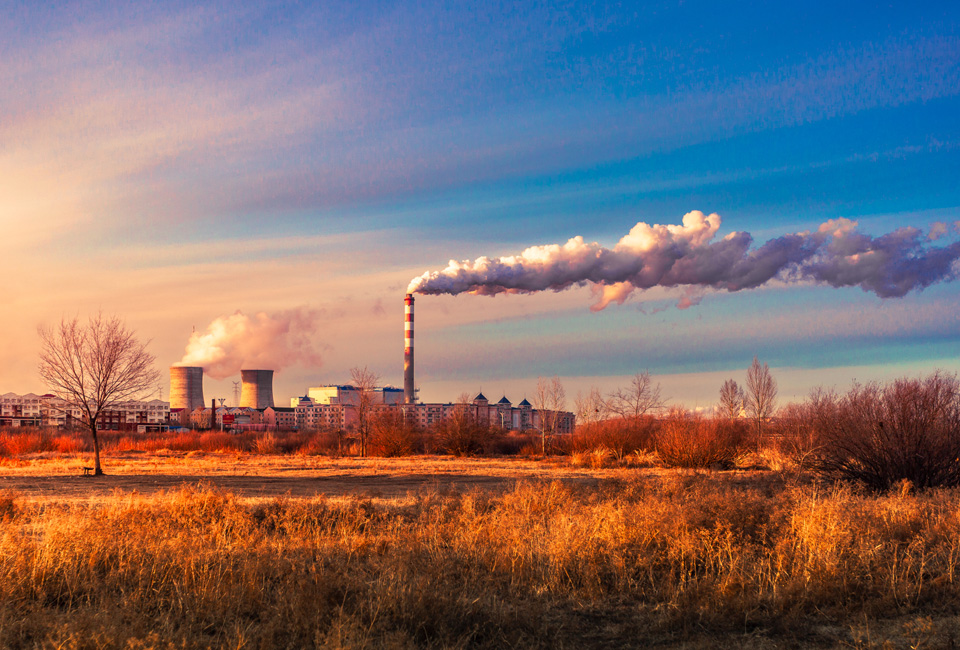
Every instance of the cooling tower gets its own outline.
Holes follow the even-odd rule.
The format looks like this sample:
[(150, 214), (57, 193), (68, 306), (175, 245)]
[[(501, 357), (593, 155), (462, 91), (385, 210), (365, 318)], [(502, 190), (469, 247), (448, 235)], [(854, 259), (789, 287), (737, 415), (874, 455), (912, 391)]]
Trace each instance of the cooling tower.
[(274, 406), (272, 383), (274, 370), (241, 370), (241, 378), (242, 382), (240, 403), (240, 407), (247, 407), (260, 409)]
[(411, 294), (406, 294), (405, 299), (405, 312), (404, 335), (405, 339), (404, 360), (404, 401), (408, 404), (412, 404), (416, 402), (416, 393), (414, 377), (414, 296)]
[(181, 408), (191, 411), (198, 407), (204, 407), (204, 400), (202, 387), (203, 373), (203, 367), (173, 366), (170, 370), (170, 389), (169, 396), (171, 409)]

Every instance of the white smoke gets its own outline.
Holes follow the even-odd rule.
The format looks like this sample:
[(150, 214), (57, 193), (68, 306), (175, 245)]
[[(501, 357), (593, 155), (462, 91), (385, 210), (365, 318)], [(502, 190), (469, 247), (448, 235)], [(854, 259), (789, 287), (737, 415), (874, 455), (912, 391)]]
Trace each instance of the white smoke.
[(267, 369), (280, 370), (296, 363), (319, 365), (321, 360), (313, 345), (312, 336), (317, 328), (319, 312), (303, 309), (295, 309), (270, 315), (262, 312), (249, 317), (240, 311), (228, 316), (219, 317), (209, 324), (205, 333), (194, 332), (191, 336), (181, 361), (176, 366), (203, 366), (205, 374), (217, 379), (222, 379), (238, 374), (241, 369)]
[[(683, 308), (697, 304), (707, 289), (734, 291), (759, 287), (774, 279), (787, 283), (812, 282), (838, 287), (858, 286), (881, 297), (898, 297), (938, 282), (956, 279), (960, 241), (936, 248), (918, 228), (904, 227), (876, 238), (857, 232), (857, 222), (842, 218), (825, 222), (815, 231), (785, 235), (752, 249), (753, 239), (747, 232), (733, 232), (719, 240), (714, 239), (722, 221), (718, 215), (692, 211), (683, 216), (682, 225), (650, 225), (640, 221), (612, 249), (576, 236), (562, 245), (533, 246), (516, 255), (492, 259), (483, 256), (471, 262), (451, 260), (446, 269), (426, 273), (412, 280), (407, 292), (425, 294), (472, 294), (525, 293), (547, 290), (560, 291), (573, 286), (591, 285), (598, 298), (593, 310), (601, 310), (613, 302), (621, 304), (635, 291), (658, 287), (685, 287), (679, 306)], [(937, 239), (946, 235), (938, 226), (933, 233)]]

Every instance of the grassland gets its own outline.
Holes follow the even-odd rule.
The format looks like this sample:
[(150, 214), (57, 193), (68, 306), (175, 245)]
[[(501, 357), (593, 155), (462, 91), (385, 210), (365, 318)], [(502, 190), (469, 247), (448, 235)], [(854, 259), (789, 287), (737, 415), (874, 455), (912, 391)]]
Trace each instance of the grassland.
[(570, 459), (459, 459), (437, 456), (368, 460), (244, 453), (115, 451), (105, 455), (106, 478), (80, 478), (81, 455), (37, 453), (5, 458), (0, 470), (0, 648), (142, 648), (687, 647), (848, 647), (951, 648), (960, 632), (960, 490), (865, 494), (848, 487), (810, 482), (787, 472), (671, 470), (636, 462), (609, 467), (572, 466)]

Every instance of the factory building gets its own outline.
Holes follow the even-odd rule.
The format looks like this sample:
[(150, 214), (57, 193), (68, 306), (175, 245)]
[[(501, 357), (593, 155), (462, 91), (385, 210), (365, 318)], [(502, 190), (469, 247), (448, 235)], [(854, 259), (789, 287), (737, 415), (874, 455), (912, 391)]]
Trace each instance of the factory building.
[[(311, 399), (314, 404), (357, 405), (360, 399), (360, 391), (352, 385), (331, 385), (309, 388), (305, 397)], [(404, 402), (404, 391), (398, 388), (390, 387), (378, 387), (371, 391), (372, 403), (377, 404), (397, 405)], [(291, 407), (298, 407), (302, 398), (295, 398), (296, 403), (292, 400)]]

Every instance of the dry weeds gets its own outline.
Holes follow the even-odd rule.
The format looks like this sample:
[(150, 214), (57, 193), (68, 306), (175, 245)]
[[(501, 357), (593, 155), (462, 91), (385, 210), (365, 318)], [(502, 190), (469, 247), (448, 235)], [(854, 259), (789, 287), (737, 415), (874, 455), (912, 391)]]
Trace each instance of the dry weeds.
[[(212, 486), (185, 487), (151, 494), (121, 493), (90, 499), (35, 498), (6, 492), (0, 501), (0, 643), (8, 648), (631, 647), (651, 645), (693, 647), (908, 647), (950, 647), (957, 630), (960, 547), (960, 490), (913, 492), (907, 488), (882, 496), (864, 495), (845, 487), (792, 486), (770, 473), (595, 470), (620, 474), (588, 482), (528, 481), (498, 490), (421, 488), (390, 499), (366, 496), (248, 499)], [(420, 461), (385, 461), (384, 470)]]

